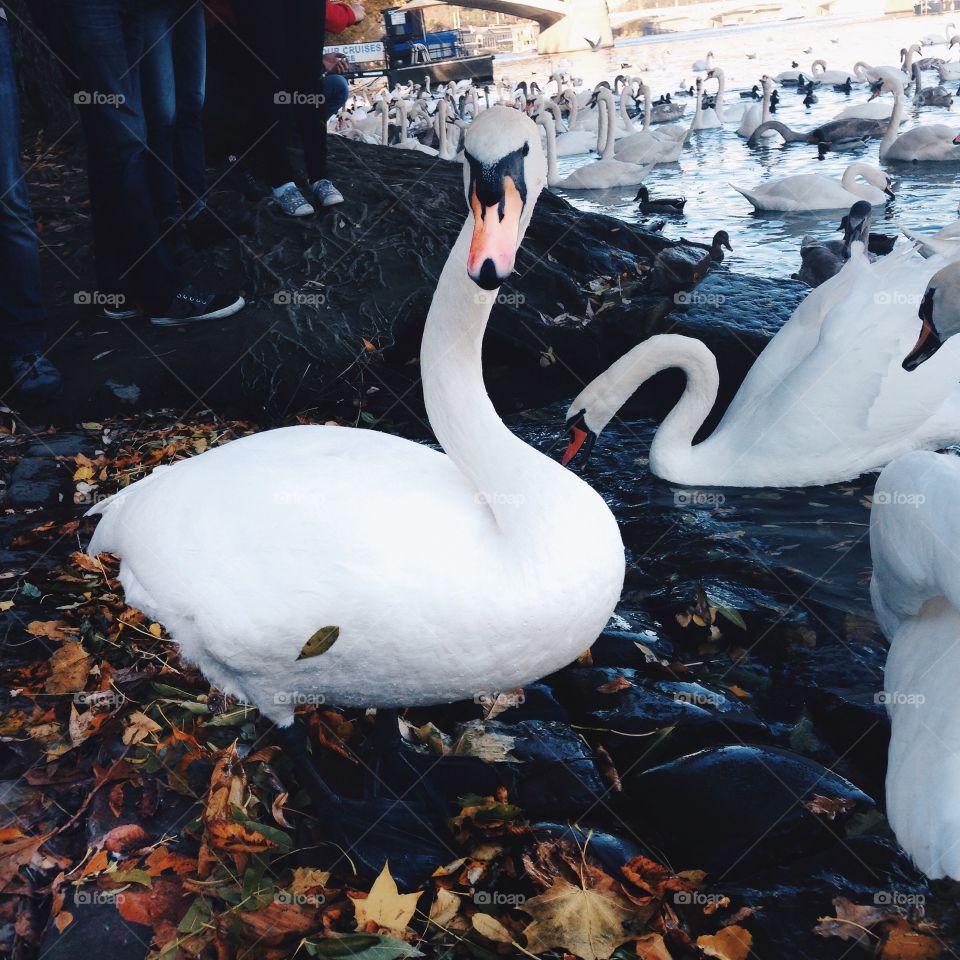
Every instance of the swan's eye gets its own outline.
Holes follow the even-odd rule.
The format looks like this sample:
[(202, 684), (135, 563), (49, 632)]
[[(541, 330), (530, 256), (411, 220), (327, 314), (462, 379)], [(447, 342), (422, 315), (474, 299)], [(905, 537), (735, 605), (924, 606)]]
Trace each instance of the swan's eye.
[(522, 156), (525, 157), (529, 156), (530, 148), (529, 143), (525, 143), (522, 149)]

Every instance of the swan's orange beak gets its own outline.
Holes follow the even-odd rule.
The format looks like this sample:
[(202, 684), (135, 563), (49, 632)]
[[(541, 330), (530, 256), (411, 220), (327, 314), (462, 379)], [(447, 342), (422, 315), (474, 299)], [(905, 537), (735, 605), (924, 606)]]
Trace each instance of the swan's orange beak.
[(482, 289), (495, 290), (512, 274), (520, 239), (520, 220), (524, 204), (520, 193), (512, 177), (506, 175), (503, 179), (503, 194), (498, 204), (484, 207), (479, 198), (475, 186), (471, 195), (471, 207), (474, 217), (474, 231), (467, 264), (468, 274)]
[(933, 323), (933, 290), (928, 290), (920, 306), (919, 317), (922, 322), (922, 328), (918, 341), (902, 363), (903, 369), (909, 372), (914, 370), (936, 353), (943, 343)]
[(583, 462), (589, 459), (597, 436), (586, 423), (585, 410), (567, 420), (567, 430), (569, 431), (570, 439), (565, 452), (562, 457), (562, 463), (565, 467), (580, 454)]
[(571, 437), (566, 450), (562, 458), (562, 465), (566, 467), (582, 448), (589, 436), (587, 432), (577, 427), (572, 427), (570, 431)]

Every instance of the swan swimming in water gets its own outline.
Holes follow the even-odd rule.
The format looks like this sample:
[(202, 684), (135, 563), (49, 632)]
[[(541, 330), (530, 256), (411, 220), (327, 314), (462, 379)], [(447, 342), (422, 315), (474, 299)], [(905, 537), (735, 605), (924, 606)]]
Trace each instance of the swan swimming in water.
[(882, 83), (875, 86), (871, 96), (875, 97), (884, 92), (891, 92), (896, 100), (889, 126), (880, 143), (879, 154), (880, 161), (936, 161), (940, 162), (960, 160), (960, 126), (953, 127), (942, 124), (918, 126), (899, 134), (898, 128), (906, 114), (906, 107), (903, 82), (898, 78), (887, 78)]
[[(817, 174), (805, 174), (790, 176), (761, 184), (749, 190), (730, 184), (732, 188), (745, 197), (757, 210), (791, 212), (848, 208), (859, 200), (865, 200), (874, 205), (880, 205), (895, 197), (887, 174), (872, 165), (860, 161), (849, 165), (840, 180)], [(861, 177), (866, 183), (858, 182)]]
[(911, 449), (938, 449), (960, 440), (960, 386), (956, 372), (960, 358), (960, 337), (948, 342), (919, 371), (907, 372), (901, 365), (916, 337), (916, 303), (943, 261), (918, 261), (910, 250), (871, 262), (860, 243), (854, 243), (851, 258), (838, 274), (811, 292), (758, 357), (715, 431), (695, 446), (693, 440), (716, 401), (720, 380), (714, 355), (701, 341), (671, 333), (654, 336), (635, 347), (587, 386), (569, 407), (567, 418), (570, 440), (563, 462), (588, 455), (597, 437), (639, 386), (659, 371), (677, 366), (687, 375), (686, 391), (655, 434), (649, 454), (650, 472), (668, 481), (693, 486), (811, 486), (846, 481), (878, 468)]
[[(509, 275), (547, 174), (535, 123), (516, 110), (495, 106), (480, 115), (466, 133), (464, 183), (470, 212), (443, 269), (426, 322), (420, 358), (427, 414), (444, 452), (382, 432), (331, 426), (297, 426), (254, 434), (154, 472), (89, 510), (100, 518), (88, 551), (118, 553), (126, 600), (166, 626), (187, 660), (198, 665), (211, 683), (253, 705), (283, 730), (292, 728), (295, 704), (321, 696), (330, 704), (389, 707), (447, 702), (524, 685), (571, 662), (597, 638), (618, 602), (624, 577), (624, 553), (618, 526), (606, 503), (590, 486), (513, 435), (497, 414), (484, 387), (480, 347), (498, 287)], [(336, 640), (321, 655), (300, 659), (305, 642), (323, 628)]]

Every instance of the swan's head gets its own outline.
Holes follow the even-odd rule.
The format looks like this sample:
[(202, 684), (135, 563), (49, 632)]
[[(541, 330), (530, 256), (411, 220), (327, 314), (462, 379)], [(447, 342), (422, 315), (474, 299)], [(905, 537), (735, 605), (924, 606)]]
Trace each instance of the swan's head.
[(466, 195), (474, 220), (474, 230), (467, 263), (468, 274), (482, 289), (493, 290), (500, 286), (513, 271), (518, 248), (532, 216), (534, 205), (547, 180), (547, 165), (536, 124), (523, 113), (506, 107), (494, 107), (482, 113), (466, 131), (464, 150), (464, 174)]
[(913, 371), (936, 353), (946, 340), (960, 332), (960, 263), (953, 263), (937, 272), (930, 280), (918, 313), (922, 325), (919, 339), (902, 364), (904, 370)]

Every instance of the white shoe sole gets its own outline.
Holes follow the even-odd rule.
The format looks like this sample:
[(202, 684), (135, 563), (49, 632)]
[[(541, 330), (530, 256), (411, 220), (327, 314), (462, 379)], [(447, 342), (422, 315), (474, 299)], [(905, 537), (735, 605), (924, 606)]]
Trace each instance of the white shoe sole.
[(321, 204), (324, 208), (331, 207), (345, 202), (345, 199), (342, 195), (338, 198), (332, 198), (325, 201)]
[(241, 295), (233, 304), (208, 313), (185, 318), (155, 317), (150, 317), (150, 323), (155, 326), (168, 327), (188, 325), (194, 323), (225, 318), (233, 315), (240, 311), (247, 303)]

